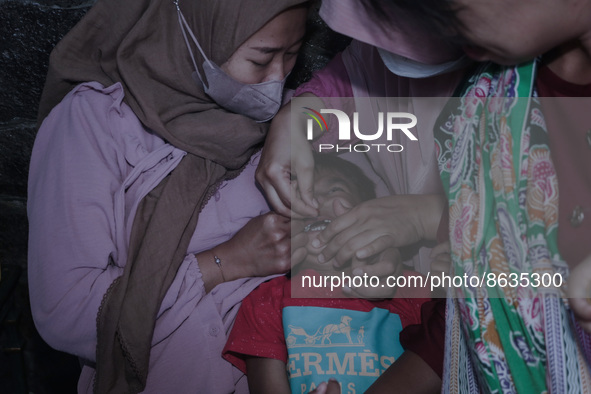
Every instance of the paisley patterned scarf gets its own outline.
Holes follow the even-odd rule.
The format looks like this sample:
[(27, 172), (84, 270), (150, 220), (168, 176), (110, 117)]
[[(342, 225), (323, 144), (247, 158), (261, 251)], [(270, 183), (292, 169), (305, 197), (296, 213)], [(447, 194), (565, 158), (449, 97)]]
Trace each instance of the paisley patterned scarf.
[(536, 61), (515, 67), (504, 67), (491, 64), (483, 65), (444, 110), (435, 127), (436, 147), (441, 176), (449, 200), (450, 234), (454, 275), (483, 278), (483, 286), (453, 288), (447, 306), (445, 366), (443, 392), (458, 393), (480, 392), (505, 393), (578, 393), (591, 391), (589, 371), (576, 338), (575, 331), (561, 287), (542, 287), (542, 280), (567, 278), (568, 270), (557, 249), (558, 185), (556, 174), (551, 160), (545, 123), (534, 89)]

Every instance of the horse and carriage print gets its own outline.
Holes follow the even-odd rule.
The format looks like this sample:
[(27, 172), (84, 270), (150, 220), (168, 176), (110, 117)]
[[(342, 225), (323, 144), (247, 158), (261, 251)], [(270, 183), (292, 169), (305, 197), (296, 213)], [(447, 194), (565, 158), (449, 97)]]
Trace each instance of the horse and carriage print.
[(286, 331), (286, 341), (288, 347), (309, 346), (334, 346), (338, 345), (345, 346), (364, 346), (364, 336), (365, 330), (363, 325), (357, 328), (351, 325), (353, 318), (347, 315), (342, 315), (339, 322), (322, 325), (312, 334), (307, 332), (304, 328), (289, 324)]

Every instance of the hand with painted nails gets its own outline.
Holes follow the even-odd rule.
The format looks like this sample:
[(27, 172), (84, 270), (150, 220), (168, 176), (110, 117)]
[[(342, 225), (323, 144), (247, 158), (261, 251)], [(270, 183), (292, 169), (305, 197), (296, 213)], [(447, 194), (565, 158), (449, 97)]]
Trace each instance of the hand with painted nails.
[(411, 245), (423, 240), (435, 240), (437, 229), (445, 204), (445, 197), (441, 195), (394, 195), (366, 201), (356, 206), (330, 223), (325, 230), (321, 232), (313, 243), (314, 247), (324, 249), (318, 257), (320, 263), (332, 260), (334, 265), (341, 266), (354, 258), (362, 260), (378, 254), (391, 247), (397, 248)]

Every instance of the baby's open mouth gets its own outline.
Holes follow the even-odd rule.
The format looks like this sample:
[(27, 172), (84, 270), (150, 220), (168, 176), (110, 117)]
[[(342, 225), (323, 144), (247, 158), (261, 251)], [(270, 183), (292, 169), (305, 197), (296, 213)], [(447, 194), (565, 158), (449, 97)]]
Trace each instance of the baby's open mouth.
[(304, 232), (317, 231), (322, 231), (331, 223), (331, 219), (323, 219), (325, 220), (320, 220), (309, 224), (305, 226), (304, 231)]

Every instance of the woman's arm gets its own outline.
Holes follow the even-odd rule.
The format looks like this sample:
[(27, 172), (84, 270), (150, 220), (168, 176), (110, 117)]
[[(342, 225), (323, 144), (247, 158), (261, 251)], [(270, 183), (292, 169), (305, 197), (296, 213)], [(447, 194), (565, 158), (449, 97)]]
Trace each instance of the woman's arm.
[[(313, 217), (317, 215), (317, 211), (313, 196), (313, 173), (314, 163), (311, 153), (311, 143), (305, 139), (307, 115), (291, 120), (291, 105), (285, 105), (273, 120), (265, 142), (265, 146), (256, 176), (276, 212), (288, 217), (294, 214), (298, 217)], [(337, 98), (353, 96), (351, 85), (341, 54), (337, 54), (323, 69), (315, 72), (310, 80), (296, 89), (296, 96), (306, 98), (307, 107), (320, 111), (326, 105), (321, 98), (333, 97)], [(296, 185), (289, 182), (297, 177), (299, 192), (291, 187)], [(318, 129), (314, 128), (315, 133), (319, 133)], [(303, 111), (296, 111), (298, 115)], [(315, 134), (314, 139), (319, 135)]]
[(38, 132), (31, 159), (28, 190), (29, 242), (28, 268), (32, 314), (39, 332), (51, 347), (94, 361), (96, 349), (96, 317), (101, 301), (109, 286), (123, 272), (119, 240), (124, 238), (124, 218), (117, 215), (115, 196), (121, 186), (124, 176), (119, 165), (121, 160), (113, 139), (109, 137), (108, 112), (116, 100), (114, 96), (83, 87), (77, 88), (49, 115)]
[[(313, 192), (314, 162), (311, 147), (311, 142), (306, 139), (306, 121), (303, 117), (294, 119), (291, 118), (291, 105), (286, 105), (279, 112), (272, 121), (267, 137), (259, 165), (256, 174), (256, 179), (261, 185), (270, 203), (277, 212), (287, 217), (313, 217), (317, 215), (317, 205), (314, 201)], [(311, 94), (307, 93), (301, 96), (310, 99), (311, 106), (319, 109), (323, 107), (323, 101)]]
[(276, 359), (254, 357), (246, 359), (247, 376), (250, 392), (254, 394), (289, 394), (291, 393), (286, 371), (286, 366), (284, 362)]
[(205, 290), (208, 292), (218, 284), (245, 277), (259, 277), (288, 272), (291, 266), (290, 243), (290, 223), (289, 218), (270, 212), (252, 219), (229, 240), (217, 246), (196, 255), (203, 279)]

